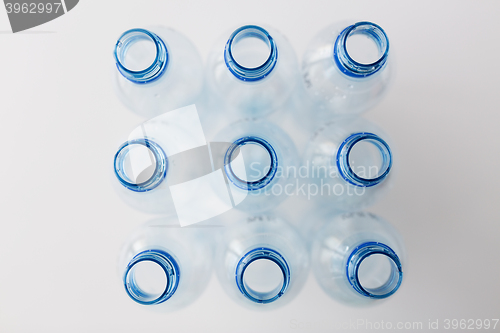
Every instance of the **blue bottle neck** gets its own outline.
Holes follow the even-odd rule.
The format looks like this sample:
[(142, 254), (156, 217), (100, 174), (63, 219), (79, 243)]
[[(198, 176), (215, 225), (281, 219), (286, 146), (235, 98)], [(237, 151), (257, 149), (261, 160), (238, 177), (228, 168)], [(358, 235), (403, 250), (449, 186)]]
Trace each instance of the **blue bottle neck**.
[[(350, 77), (357, 78), (364, 78), (374, 74), (382, 69), (386, 63), (389, 52), (389, 41), (383, 29), (379, 26), (373, 23), (367, 22), (359, 22), (346, 28), (339, 34), (334, 44), (334, 50), (333, 57), (334, 61), (341, 72)], [(380, 57), (375, 62), (367, 64), (363, 64), (354, 60), (348, 52), (347, 41), (349, 37), (358, 34), (365, 35), (374, 41), (378, 48)]]
[[(227, 150), (224, 159), (224, 168), (227, 178), (237, 187), (246, 191), (255, 191), (263, 188), (269, 184), (274, 178), (277, 172), (278, 166), (278, 158), (275, 150), (267, 141), (261, 138), (252, 136), (246, 136), (235, 141)], [(247, 181), (238, 177), (233, 170), (232, 163), (241, 152), (240, 148), (248, 144), (254, 144), (259, 146), (266, 150), (269, 155), (270, 161), (269, 170), (262, 178), (255, 181)]]
[[(178, 265), (174, 258), (166, 252), (159, 250), (147, 250), (136, 255), (130, 262), (127, 267), (123, 278), (125, 289), (130, 298), (140, 304), (147, 305), (159, 304), (164, 302), (170, 298), (175, 292), (178, 286), (179, 282), (180, 273)], [(153, 295), (143, 291), (137, 283), (135, 276), (135, 269), (137, 264), (146, 261), (154, 263), (160, 266), (164, 271), (166, 278), (166, 285), (164, 291), (157, 295)]]
[[(273, 302), (282, 297), (288, 288), (290, 281), (290, 269), (284, 257), (276, 251), (271, 249), (262, 247), (253, 249), (244, 255), (237, 264), (235, 275), (237, 285), (240, 291), (245, 297), (254, 302), (257, 303), (265, 304)], [(269, 260), (278, 266), (282, 274), (282, 283), (273, 290), (262, 292), (256, 291), (247, 285), (244, 278), (246, 270), (250, 264), (257, 260)]]
[[(131, 29), (122, 34), (118, 40), (115, 47), (114, 54), (117, 68), (121, 75), (131, 82), (139, 84), (143, 84), (152, 82), (160, 78), (164, 73), (167, 67), (169, 58), (167, 48), (163, 40), (154, 33), (144, 29)], [(125, 59), (130, 46), (137, 42), (145, 40), (154, 43), (156, 54), (152, 64), (142, 70), (132, 70), (126, 66)]]
[[(346, 274), (349, 282), (356, 292), (363, 296), (376, 299), (387, 298), (396, 292), (401, 285), (403, 276), (402, 267), (399, 257), (396, 254), (390, 247), (384, 244), (376, 242), (368, 242), (358, 246), (351, 252), (346, 265)], [(385, 256), (389, 259), (391, 267), (388, 279), (381, 285), (375, 288), (370, 288), (364, 287), (360, 281), (359, 273), (359, 269), (363, 261), (373, 255), (381, 255)]]
[[(166, 154), (160, 146), (154, 142), (148, 139), (135, 139), (124, 143), (118, 150), (114, 158), (114, 173), (120, 183), (129, 190), (136, 192), (144, 192), (149, 191), (159, 186), (164, 179), (165, 179), (168, 168), (168, 160)], [(129, 156), (132, 150), (137, 147), (146, 147), (148, 152), (151, 153), (151, 160), (146, 162), (154, 163), (154, 170), (151, 176), (147, 180), (143, 181), (137, 182), (137, 175), (132, 175), (127, 172), (125, 164), (128, 159), (130, 159), (132, 163), (140, 163), (134, 160), (133, 156)]]
[[(232, 74), (237, 78), (242, 81), (252, 82), (262, 80), (270, 74), (276, 66), (278, 58), (278, 49), (274, 40), (265, 29), (254, 25), (247, 25), (237, 29), (230, 37), (226, 44), (224, 52), (224, 59), (227, 67)], [(270, 51), (269, 56), (265, 62), (259, 66), (254, 68), (245, 67), (236, 61), (233, 53), (233, 49), (237, 43), (246, 38), (257, 38), (263, 41), (268, 46)]]
[[(342, 142), (336, 154), (336, 163), (339, 174), (343, 179), (352, 185), (360, 187), (371, 187), (380, 183), (388, 176), (392, 166), (392, 153), (389, 146), (385, 141), (375, 134), (362, 132), (363, 133), (356, 133), (351, 135)], [(350, 161), (351, 152), (354, 146), (361, 142), (367, 142), (372, 144), (377, 148), (380, 153), (382, 163), (380, 167), (377, 167), (377, 177), (371, 178), (365, 178), (360, 176), (354, 171)]]

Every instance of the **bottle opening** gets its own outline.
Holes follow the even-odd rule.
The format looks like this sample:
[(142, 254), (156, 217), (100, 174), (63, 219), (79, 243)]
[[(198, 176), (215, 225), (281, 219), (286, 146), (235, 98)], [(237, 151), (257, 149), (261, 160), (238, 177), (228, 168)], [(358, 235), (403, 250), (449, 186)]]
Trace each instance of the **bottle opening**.
[(392, 258), (384, 254), (374, 254), (376, 255), (371, 255), (362, 260), (359, 266), (357, 274), (360, 286), (368, 293), (375, 296), (384, 296), (388, 294), (392, 294), (399, 286), (400, 281), (398, 277), (398, 267)]
[(348, 55), (355, 61), (361, 64), (370, 64), (374, 63), (380, 59), (383, 54), (377, 44), (372, 35), (360, 32), (353, 31), (347, 38), (346, 43), (346, 47)]
[(136, 255), (127, 266), (124, 276), (124, 281), (125, 289), (130, 298), (139, 303), (145, 305), (150, 305), (162, 303), (169, 299), (176, 292), (179, 281), (179, 268), (174, 258), (167, 253), (159, 250), (147, 250)]
[(264, 259), (258, 259), (249, 264), (246, 269), (244, 274), (243, 281), (247, 290), (250, 289), (255, 293), (264, 294), (268, 294), (275, 296), (280, 290), (283, 283), (283, 274), (280, 267), (272, 260)]
[(273, 147), (265, 140), (258, 137), (248, 136), (236, 140), (229, 148), (226, 152), (224, 160), (224, 167), (226, 175), (231, 182), (239, 188), (248, 191), (252, 191), (260, 189), (268, 185), (273, 180), (278, 168), (278, 160), (277, 155)]
[(116, 44), (114, 55), (118, 71), (125, 78), (134, 83), (143, 84), (157, 80), (165, 71), (168, 61), (168, 54), (167, 49), (163, 41), (155, 34), (144, 29), (131, 29), (122, 34)]
[(375, 134), (362, 132), (353, 134), (346, 138), (339, 147), (336, 156), (336, 162), (338, 171), (341, 177), (350, 184), (361, 187), (369, 187), (377, 185), (385, 179), (389, 173), (392, 166), (392, 153), (388, 145), (385, 141)]
[(122, 64), (128, 69), (132, 71), (142, 71), (153, 65), (154, 62), (157, 56), (157, 52), (156, 45), (152, 39), (147, 35), (141, 35), (129, 42), (127, 49), (122, 52)]
[(386, 171), (383, 167), (387, 168), (387, 165), (384, 165), (384, 159), (383, 152), (377, 144), (370, 140), (361, 140), (354, 144), (351, 149), (349, 155), (349, 164), (352, 170), (358, 177), (371, 180), (377, 178)]
[(360, 265), (358, 269), (358, 279), (362, 287), (367, 290), (376, 289), (382, 287), (391, 278), (394, 267), (394, 264), (392, 260), (386, 256), (380, 254), (376, 254), (368, 257), (363, 260)]
[(136, 264), (133, 268), (130, 273), (136, 288), (140, 289), (143, 294), (149, 295), (150, 300), (156, 299), (160, 297), (165, 290), (167, 286), (167, 277), (164, 270), (160, 265), (152, 261), (146, 260)]
[(114, 168), (115, 174), (120, 183), (127, 188), (133, 191), (142, 192), (151, 190), (158, 186), (165, 178), (168, 167), (168, 163), (167, 158), (163, 150), (153, 141), (146, 139), (136, 139), (124, 143), (119, 149), (115, 156), (114, 163)]
[(384, 244), (376, 242), (369, 242), (356, 247), (351, 253), (347, 261), (346, 270), (347, 277), (354, 290), (364, 296), (372, 298), (385, 298), (395, 293), (401, 285), (403, 276), (401, 263), (397, 255), (391, 248)]
[(278, 252), (268, 248), (255, 248), (243, 256), (237, 265), (235, 274), (237, 286), (242, 294), (251, 301), (258, 303), (264, 304), (273, 302), (282, 296), (288, 288), (290, 281), (290, 269), (285, 259)]
[(383, 29), (374, 23), (368, 22), (359, 22), (344, 29), (338, 36), (334, 45), (334, 49), (333, 58), (339, 70), (346, 75), (355, 78), (363, 78), (374, 74), (383, 68), (387, 60), (389, 49), (389, 41)]
[(271, 54), (271, 50), (269, 40), (258, 34), (249, 34), (241, 31), (234, 39), (231, 45), (231, 51), (233, 58), (240, 66), (251, 69), (259, 67), (265, 64), (265, 63)]
[(235, 176), (244, 181), (251, 182), (259, 181), (269, 172), (271, 164), (271, 155), (263, 146), (254, 142), (250, 142), (239, 147), (239, 152), (244, 162), (244, 168), (239, 168), (231, 162), (231, 168), (233, 169)]
[(268, 76), (273, 70), (277, 63), (278, 57), (278, 49), (273, 38), (269, 34), (266, 30), (258, 26), (252, 25), (248, 25), (239, 28), (231, 35), (226, 45), (224, 53), (224, 59), (227, 67), (232, 74), (240, 80), (249, 82), (261, 80)]
[(128, 181), (133, 184), (140, 184), (147, 181), (153, 177), (156, 166), (156, 160), (153, 152), (146, 146), (139, 144), (129, 145), (129, 149), (124, 153), (123, 160), (123, 168), (124, 174)]

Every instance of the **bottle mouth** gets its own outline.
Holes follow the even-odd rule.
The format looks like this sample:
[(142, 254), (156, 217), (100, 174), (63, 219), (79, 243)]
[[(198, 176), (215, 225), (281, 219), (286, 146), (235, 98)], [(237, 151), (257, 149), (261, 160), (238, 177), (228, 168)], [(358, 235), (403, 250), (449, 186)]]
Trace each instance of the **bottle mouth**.
[[(394, 251), (388, 246), (384, 244), (376, 242), (367, 242), (357, 247), (351, 252), (346, 265), (346, 274), (349, 282), (354, 289), (360, 294), (366, 297), (380, 299), (389, 297), (397, 291), (401, 285), (403, 276), (402, 267), (400, 260)], [(375, 255), (379, 255), (386, 258), (390, 267), (388, 277), (385, 273), (386, 279), (377, 286), (370, 287), (364, 286), (361, 280), (360, 268), (367, 259)]]
[[(246, 136), (235, 141), (227, 150), (224, 159), (224, 167), (225, 173), (229, 180), (237, 187), (243, 190), (250, 191), (258, 190), (268, 185), (274, 178), (276, 174), (278, 166), (278, 160), (277, 155), (273, 147), (265, 140), (261, 138), (252, 136)], [(269, 156), (269, 167), (267, 172), (259, 179), (252, 181), (244, 180), (236, 174), (233, 164), (237, 164), (238, 169), (244, 169), (245, 173), (247, 168), (241, 168), (238, 157), (241, 153), (240, 148), (243, 146), (250, 144), (258, 145), (266, 151)]]
[[(238, 288), (243, 295), (250, 300), (257, 303), (265, 304), (273, 302), (282, 297), (288, 288), (290, 281), (290, 269), (285, 259), (278, 252), (271, 249), (262, 247), (263, 248), (255, 248), (244, 255), (237, 264), (235, 275)], [(279, 269), (281, 276), (280, 283), (275, 287), (269, 290), (257, 290), (252, 287), (244, 274), (249, 274), (251, 264), (257, 261), (267, 261), (275, 265)]]
[(135, 139), (124, 143), (118, 150), (114, 159), (114, 173), (121, 184), (128, 189), (137, 192), (144, 192), (149, 191), (159, 186), (166, 176), (168, 165), (168, 160), (162, 148), (154, 142), (148, 139)]
[[(374, 74), (380, 70), (385, 64), (387, 60), (389, 49), (389, 40), (383, 29), (379, 26), (370, 22), (359, 22), (346, 28), (339, 34), (334, 44), (333, 58), (338, 68), (346, 75), (351, 77), (360, 78), (366, 77)], [(361, 35), (367, 37), (373, 41), (378, 49), (378, 59), (372, 62), (364, 63), (355, 59), (353, 55), (349, 53), (348, 46), (348, 42), (351, 37)]]
[[(224, 59), (227, 67), (232, 74), (237, 78), (243, 81), (249, 81), (249, 82), (262, 80), (270, 74), (276, 65), (278, 58), (278, 49), (274, 40), (265, 29), (254, 25), (246, 25), (235, 30), (230, 37), (226, 44), (224, 52)], [(252, 38), (257, 39), (265, 43), (268, 49), (268, 53), (269, 55), (265, 61), (257, 66), (253, 67), (239, 63), (236, 56), (238, 45), (243, 41)], [(244, 50), (240, 52), (251, 51), (251, 47)]]
[[(165, 71), (169, 58), (167, 48), (162, 39), (154, 33), (144, 29), (131, 29), (122, 34), (115, 45), (114, 56), (118, 70), (121, 74), (124, 77), (130, 81), (139, 84), (143, 84), (152, 82), (160, 78)], [(154, 56), (154, 60), (143, 69), (139, 69), (131, 68), (131, 64), (127, 60), (131, 47), (140, 42), (148, 42), (154, 45), (154, 55), (149, 54), (150, 51), (143, 48), (137, 57), (141, 58)]]
[[(392, 153), (388, 144), (377, 135), (370, 133), (363, 132), (353, 134), (346, 138), (339, 147), (336, 156), (336, 162), (339, 173), (343, 179), (354, 186), (363, 187), (369, 187), (374, 186), (382, 182), (388, 175), (392, 167)], [(362, 172), (356, 173), (353, 169), (351, 156), (355, 148), (363, 143), (363, 144), (368, 144), (378, 152), (380, 163), (375, 163), (371, 162), (366, 166), (359, 166)], [(377, 175), (374, 177), (369, 177), (373, 173)], [(371, 168), (375, 170), (373, 172)]]
[[(150, 305), (163, 303), (171, 297), (175, 292), (179, 283), (179, 268), (174, 258), (166, 252), (159, 250), (148, 250), (138, 254), (131, 260), (126, 269), (124, 276), (124, 283), (125, 289), (130, 298), (136, 302), (143, 305)], [(165, 275), (165, 289), (158, 293), (145, 292), (145, 286), (141, 286), (136, 277), (138, 266), (147, 262), (155, 264), (161, 268)]]

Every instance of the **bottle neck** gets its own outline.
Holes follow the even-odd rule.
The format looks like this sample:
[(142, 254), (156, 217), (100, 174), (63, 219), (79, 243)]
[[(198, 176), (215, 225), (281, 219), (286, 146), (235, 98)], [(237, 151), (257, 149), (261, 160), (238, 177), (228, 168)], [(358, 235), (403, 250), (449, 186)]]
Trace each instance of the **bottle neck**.
[[(237, 187), (246, 191), (255, 191), (263, 188), (269, 184), (274, 178), (277, 172), (278, 166), (278, 160), (276, 152), (269, 142), (261, 138), (252, 136), (246, 136), (235, 141), (227, 150), (224, 159), (224, 168), (227, 178)], [(249, 181), (242, 179), (236, 175), (235, 169), (238, 169), (238, 174), (246, 173), (247, 171), (244, 166), (244, 162), (242, 159), (241, 147), (250, 144), (257, 145), (264, 149), (269, 155), (270, 164), (267, 172), (260, 179), (253, 181)]]
[[(124, 276), (124, 283), (125, 289), (130, 298), (131, 298), (138, 303), (145, 305), (150, 305), (163, 303), (171, 297), (175, 292), (178, 286), (179, 282), (180, 273), (178, 265), (174, 258), (166, 252), (159, 250), (148, 250), (138, 254), (131, 260), (126, 269)], [(162, 269), (165, 275), (166, 279), (165, 287), (163, 291), (157, 294), (148, 293), (143, 290), (145, 286), (140, 286), (136, 278), (136, 270), (138, 265), (147, 262), (155, 264)]]
[[(284, 257), (276, 251), (271, 249), (262, 247), (263, 248), (255, 248), (244, 255), (237, 264), (235, 275), (237, 285), (240, 291), (245, 297), (254, 302), (264, 304), (273, 302), (282, 297), (288, 288), (290, 281), (290, 269)], [(277, 266), (281, 273), (281, 281), (277, 286), (269, 290), (254, 290), (244, 274), (248, 274), (250, 265), (259, 260), (263, 260), (268, 261)]]
[[(250, 82), (262, 80), (270, 74), (276, 66), (278, 58), (278, 49), (274, 40), (265, 29), (254, 25), (246, 25), (233, 32), (226, 44), (224, 52), (224, 59), (227, 67), (234, 76), (240, 80)], [(238, 62), (235, 56), (235, 50), (240, 42), (249, 38), (257, 38), (266, 44), (269, 50), (269, 55), (265, 61), (256, 67), (246, 67), (245, 65)], [(242, 51), (250, 52), (251, 49)]]
[[(395, 293), (401, 285), (403, 276), (402, 267), (400, 260), (394, 251), (388, 246), (384, 244), (376, 242), (367, 242), (357, 247), (351, 252), (346, 265), (346, 274), (349, 282), (356, 292), (363, 296), (376, 299), (380, 299), (388, 297)], [(369, 275), (378, 274), (369, 271), (362, 274), (360, 268), (364, 261), (374, 255), (380, 255), (386, 257), (389, 262), (389, 274), (380, 274), (379, 267), (371, 267), (372, 270), (377, 271), (381, 277), (371, 276), (371, 278), (379, 282), (377, 286), (374, 285), (370, 287), (364, 286), (361, 280), (368, 278), (360, 275)], [(382, 283), (380, 279), (386, 279)]]
[[(359, 78), (364, 78), (372, 75), (381, 70), (386, 63), (389, 52), (389, 41), (383, 29), (374, 23), (366, 22), (359, 22), (344, 29), (338, 36), (334, 44), (334, 48), (333, 57), (334, 61), (341, 72), (350, 77)], [(362, 35), (371, 39), (376, 45), (378, 49), (378, 53), (379, 57), (376, 61), (368, 63), (362, 63), (353, 59), (353, 55), (349, 54), (348, 49), (348, 40), (350, 37), (356, 35)]]
[[(144, 29), (131, 29), (122, 34), (118, 40), (115, 47), (114, 54), (117, 68), (121, 75), (131, 82), (139, 84), (143, 84), (152, 82), (160, 78), (166, 70), (169, 58), (167, 48), (163, 40), (154, 33)], [(154, 59), (145, 69), (132, 69), (126, 60), (131, 47), (131, 46), (139, 42), (148, 42), (153, 43), (155, 52)], [(141, 57), (152, 56), (145, 51), (144, 49), (140, 56)]]
[[(392, 153), (389, 146), (385, 141), (375, 134), (362, 132), (353, 134), (344, 140), (339, 147), (336, 156), (336, 160), (337, 168), (341, 177), (350, 184), (360, 187), (369, 187), (374, 186), (382, 182), (388, 175), (392, 166)], [(366, 149), (361, 151), (363, 156), (357, 158), (364, 160), (363, 164), (357, 166), (357, 168), (352, 165), (353, 160), (352, 155), (355, 147), (362, 143), (367, 143), (379, 153), (380, 159), (374, 158), (374, 154), (370, 154)]]
[(166, 155), (162, 148), (154, 142), (148, 139), (135, 139), (124, 143), (119, 149), (115, 155), (114, 162), (114, 173), (121, 184), (128, 189), (137, 192), (144, 192), (149, 191), (159, 186), (166, 176), (168, 168), (168, 160)]

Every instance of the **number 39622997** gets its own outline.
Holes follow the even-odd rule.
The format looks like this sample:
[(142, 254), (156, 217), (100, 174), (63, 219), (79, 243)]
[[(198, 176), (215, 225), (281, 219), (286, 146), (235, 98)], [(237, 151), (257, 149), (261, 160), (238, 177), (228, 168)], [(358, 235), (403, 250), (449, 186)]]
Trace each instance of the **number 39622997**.
[(31, 14), (40, 13), (58, 13), (58, 11), (63, 10), (61, 7), (61, 3), (4, 3), (8, 14), (13, 13), (33, 13)]

